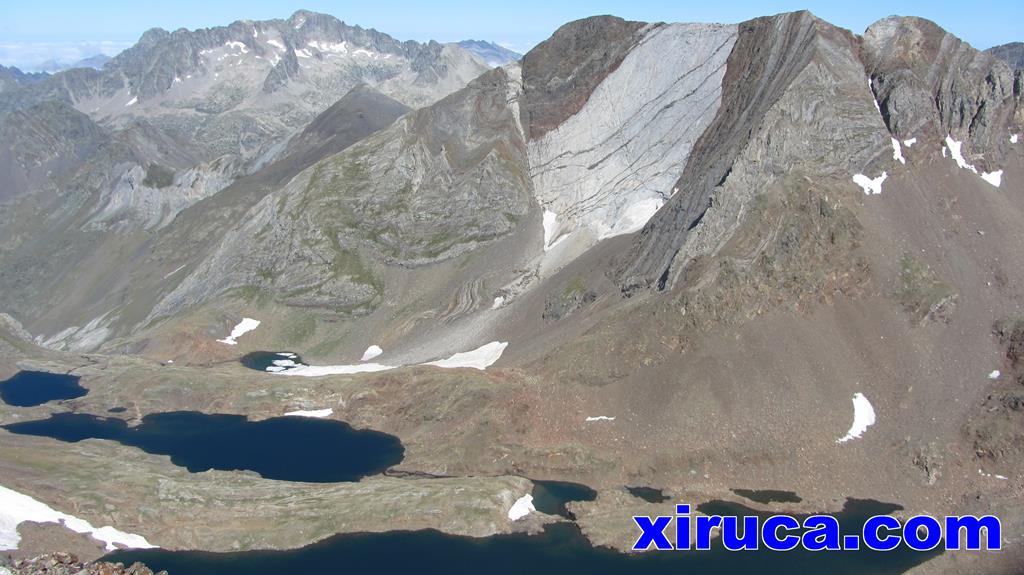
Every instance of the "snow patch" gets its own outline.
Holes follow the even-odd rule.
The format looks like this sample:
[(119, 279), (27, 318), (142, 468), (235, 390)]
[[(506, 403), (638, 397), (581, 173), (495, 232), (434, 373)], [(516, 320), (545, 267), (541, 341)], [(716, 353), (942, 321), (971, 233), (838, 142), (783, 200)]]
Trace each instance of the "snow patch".
[(492, 310), (497, 309), (499, 309), (504, 303), (505, 299), (503, 296), (499, 296), (494, 298), (494, 301), (491, 308)]
[(134, 105), (138, 102), (138, 98), (137, 96), (132, 98), (125, 104), (125, 107), (129, 107)]
[(584, 420), (588, 422), (601, 421), (614, 421), (616, 417), (602, 416), (597, 416), (589, 417), (589, 416)]
[(872, 95), (873, 104), (880, 116), (881, 114), (880, 106), (874, 94), (873, 89), (872, 83), (870, 77), (867, 80), (869, 91)]
[(365, 351), (360, 360), (361, 361), (365, 362), (377, 357), (383, 353), (382, 348), (376, 345), (370, 345)]
[(988, 374), (988, 379), (993, 380), (997, 379), (1001, 376), (1001, 372), (998, 370), (994, 370)]
[(57, 523), (77, 533), (87, 534), (100, 541), (104, 542), (108, 551), (115, 551), (118, 545), (129, 548), (147, 549), (157, 548), (141, 536), (120, 531), (110, 526), (96, 528), (86, 521), (70, 515), (56, 511), (45, 504), (31, 497), (0, 486), (0, 550), (16, 550), (21, 540), (16, 528), (21, 523), (27, 521), (38, 523)]
[(1011, 144), (1017, 144), (1019, 139), (1019, 134), (1012, 134), (1009, 140)]
[(917, 137), (915, 137), (903, 141), (903, 145), (909, 148), (913, 146), (917, 141)]
[(560, 242), (565, 239), (566, 235), (559, 235), (558, 214), (549, 210), (545, 209), (543, 216), (544, 242), (544, 251), (548, 251)]
[(313, 418), (325, 418), (333, 414), (333, 409), (327, 408), (328, 409), (316, 410), (299, 410), (285, 413), (284, 416), (310, 417)]
[(508, 343), (495, 341), (484, 345), (472, 351), (457, 353), (446, 359), (439, 360), (432, 362), (428, 362), (422, 365), (430, 365), (443, 368), (458, 368), (465, 367), (483, 370), (492, 365), (500, 358)]
[(225, 46), (231, 49), (237, 50), (244, 54), (248, 52), (248, 48), (244, 43), (236, 41), (230, 41), (225, 43)]
[(509, 520), (514, 521), (518, 520), (526, 516), (531, 512), (536, 511), (533, 501), (532, 495), (528, 494), (517, 499), (509, 510), (507, 514)]
[(312, 55), (308, 50), (304, 49), (298, 49), (300, 50), (295, 50), (295, 53), (297, 57), (304, 58), (310, 58), (313, 56)]
[(216, 341), (230, 345), (237, 345), (237, 338), (257, 328), (262, 323), (258, 320), (247, 318), (243, 318), (243, 320), (233, 328), (231, 334), (225, 338)]
[(981, 178), (990, 184), (996, 187), (1000, 187), (1003, 170), (996, 170), (998, 171), (982, 173)]
[(271, 39), (267, 40), (267, 44), (282, 51), (286, 49), (285, 45), (277, 40)]
[(372, 58), (376, 58), (377, 56), (376, 54), (368, 50), (362, 49), (357, 49), (352, 53), (355, 55), (360, 55)]
[(906, 164), (906, 161), (903, 155), (899, 140), (895, 138), (891, 138), (891, 141), (893, 149), (893, 159), (903, 164)]
[(887, 179), (887, 173), (883, 172), (879, 177), (873, 179), (868, 177), (863, 174), (856, 174), (852, 177), (853, 181), (863, 189), (864, 193), (868, 195), (881, 194), (883, 182)]
[(346, 42), (335, 43), (315, 41), (311, 41), (306, 44), (308, 46), (322, 52), (342, 54), (346, 54), (348, 51)]
[(972, 165), (968, 164), (962, 154), (961, 148), (963, 143), (952, 139), (949, 134), (945, 139), (946, 146), (949, 150), (952, 157), (958, 166), (963, 169), (967, 169), (973, 172), (977, 173), (976, 168)]
[(183, 264), (174, 270), (164, 276), (165, 280), (169, 278), (180, 271), (185, 268), (187, 264)]
[(859, 437), (872, 425), (876, 422), (876, 416), (873, 407), (869, 401), (862, 393), (859, 392), (854, 394), (852, 399), (854, 406), (854, 421), (846, 435), (835, 442), (840, 443), (844, 443), (848, 441)]
[(362, 363), (364, 364), (350, 365), (316, 366), (302, 365), (291, 368), (287, 368), (281, 367), (281, 375), (308, 377), (317, 377), (331, 375), (348, 375), (362, 373), (367, 373), (383, 371), (394, 369), (398, 366), (392, 366), (373, 363)]

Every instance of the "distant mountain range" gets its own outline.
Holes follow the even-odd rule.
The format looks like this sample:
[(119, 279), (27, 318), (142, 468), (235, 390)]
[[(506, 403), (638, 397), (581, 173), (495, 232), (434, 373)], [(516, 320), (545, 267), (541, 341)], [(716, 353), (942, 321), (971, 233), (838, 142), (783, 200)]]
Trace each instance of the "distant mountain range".
[(112, 57), (102, 54), (95, 54), (95, 55), (76, 61), (71, 62), (54, 59), (47, 60), (38, 66), (37, 71), (51, 74), (71, 69), (80, 68), (90, 68), (98, 70), (102, 69), (105, 64), (113, 59)]
[(481, 58), (492, 68), (520, 60), (522, 55), (492, 42), (477, 40), (465, 40), (458, 43), (460, 47), (475, 54)]

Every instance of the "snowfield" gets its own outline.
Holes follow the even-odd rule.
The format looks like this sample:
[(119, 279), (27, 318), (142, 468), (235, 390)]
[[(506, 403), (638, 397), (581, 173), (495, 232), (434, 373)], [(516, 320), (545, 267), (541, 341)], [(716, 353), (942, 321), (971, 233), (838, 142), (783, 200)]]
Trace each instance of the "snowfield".
[(946, 148), (943, 148), (943, 156), (946, 157), (946, 149), (947, 147), (952, 158), (960, 168), (968, 170), (978, 175), (988, 183), (998, 188), (1001, 186), (1002, 170), (998, 170), (991, 172), (979, 173), (975, 166), (968, 164), (962, 154), (962, 143), (951, 138), (948, 134), (945, 140)]
[(495, 363), (501, 356), (509, 342), (491, 342), (469, 352), (465, 352), (457, 353), (446, 359), (426, 363), (423, 365), (430, 365), (443, 368), (454, 368), (465, 367), (483, 370)]
[(305, 417), (318, 418), (325, 418), (333, 414), (333, 408), (326, 408), (328, 409), (314, 410), (300, 410), (288, 412), (283, 415), (287, 416)]
[(118, 545), (129, 548), (147, 549), (157, 548), (141, 536), (120, 531), (110, 526), (96, 528), (86, 521), (70, 515), (56, 511), (47, 505), (28, 496), (4, 487), (0, 485), (0, 550), (16, 550), (21, 540), (16, 528), (21, 523), (27, 521), (38, 523), (57, 523), (77, 533), (89, 535), (96, 539), (105, 543), (107, 552), (116, 550)]
[(527, 494), (516, 500), (507, 513), (509, 520), (515, 521), (523, 517), (536, 510), (533, 504), (533, 495)]
[[(274, 360), (272, 365), (266, 368), (266, 371), (283, 375), (306, 377), (317, 377), (331, 375), (346, 375), (384, 371), (405, 367), (401, 365), (394, 366), (375, 363), (363, 363), (351, 365), (336, 365), (314, 366), (297, 363), (289, 359), (283, 360)], [(448, 358), (420, 364), (433, 366), (447, 369), (462, 368), (472, 368), (480, 370), (484, 370), (492, 365), (500, 358), (509, 343), (496, 341), (484, 345), (472, 351), (456, 353)]]
[(361, 361), (365, 362), (375, 358), (382, 354), (383, 352), (382, 348), (376, 345), (370, 345), (365, 351), (360, 360)]
[(902, 164), (906, 164), (906, 161), (903, 155), (899, 140), (895, 138), (891, 138), (891, 141), (893, 149), (893, 159), (900, 162)]
[(881, 194), (883, 182), (887, 179), (887, 173), (883, 172), (879, 177), (873, 179), (868, 177), (863, 174), (855, 174), (852, 179), (855, 183), (861, 187), (866, 195), (876, 195)]
[(216, 341), (230, 345), (237, 345), (237, 338), (257, 328), (261, 322), (251, 318), (243, 318), (243, 320), (233, 328), (230, 335), (225, 338)]

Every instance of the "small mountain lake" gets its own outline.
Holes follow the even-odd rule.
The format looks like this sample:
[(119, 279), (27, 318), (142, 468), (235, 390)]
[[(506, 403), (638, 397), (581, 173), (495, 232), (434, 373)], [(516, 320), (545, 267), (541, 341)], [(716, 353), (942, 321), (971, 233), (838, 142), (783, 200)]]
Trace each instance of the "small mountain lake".
[(592, 501), (596, 499), (598, 493), (587, 485), (562, 481), (538, 480), (532, 480), (535, 486), (531, 494), (533, 498), (533, 504), (538, 511), (553, 515), (558, 515), (570, 519), (574, 518), (568, 510), (566, 504), (571, 501)]
[[(477, 538), (446, 535), (432, 530), (408, 532), (363, 533), (339, 535), (297, 550), (223, 553), (153, 550), (115, 552), (104, 559), (128, 564), (140, 560), (153, 570), (166, 570), (173, 575), (210, 575), (224, 573), (255, 575), (286, 573), (419, 573), (522, 575), (526, 573), (541, 575), (642, 573), (646, 575), (697, 573), (701, 575), (747, 573), (770, 574), (826, 573), (830, 575), (899, 574), (936, 556), (938, 552), (916, 552), (903, 548), (887, 553), (869, 551), (811, 552), (800, 549), (789, 552), (759, 551), (731, 552), (716, 546), (713, 550), (684, 552), (664, 551), (629, 555), (591, 546), (573, 522), (547, 525), (541, 535), (516, 534)], [(838, 518), (845, 532), (859, 532), (863, 523), (870, 515), (893, 507), (864, 500), (849, 500)], [(757, 513), (738, 504), (715, 502), (700, 507), (713, 511)]]
[(249, 353), (241, 357), (239, 361), (244, 367), (258, 371), (271, 372), (276, 372), (285, 371), (295, 366), (303, 364), (302, 359), (299, 355), (292, 352), (274, 352), (259, 351)]
[(50, 401), (72, 399), (78, 398), (86, 395), (89, 391), (79, 384), (80, 377), (71, 375), (36, 371), (21, 371), (10, 378), (0, 383), (0, 398), (3, 402), (13, 406), (24, 407), (29, 407), (41, 405)]
[(654, 488), (642, 486), (627, 486), (626, 488), (629, 493), (635, 497), (642, 499), (650, 503), (662, 503), (667, 501), (671, 498), (664, 494), (662, 490)]
[(379, 473), (402, 461), (405, 449), (397, 437), (370, 430), (356, 430), (344, 422), (301, 417), (281, 417), (251, 422), (244, 416), (181, 411), (146, 415), (138, 426), (130, 427), (124, 420), (72, 413), (55, 414), (46, 419), (5, 425), (4, 429), (12, 433), (48, 437), (67, 442), (76, 442), (91, 438), (111, 440), (155, 454), (169, 455), (173, 463), (194, 472), (210, 470), (251, 470), (268, 479), (310, 482), (348, 482)]

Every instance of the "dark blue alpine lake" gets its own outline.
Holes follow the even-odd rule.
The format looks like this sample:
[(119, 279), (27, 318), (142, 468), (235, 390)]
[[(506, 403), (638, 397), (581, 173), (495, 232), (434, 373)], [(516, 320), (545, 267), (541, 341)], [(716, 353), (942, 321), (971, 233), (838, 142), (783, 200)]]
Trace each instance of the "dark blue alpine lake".
[(397, 437), (370, 430), (356, 430), (344, 422), (300, 417), (280, 417), (255, 422), (239, 415), (211, 415), (195, 412), (169, 412), (146, 415), (139, 426), (129, 427), (124, 420), (84, 414), (63, 413), (53, 415), (47, 419), (5, 425), (4, 429), (13, 433), (48, 437), (68, 442), (76, 442), (91, 438), (111, 440), (155, 454), (169, 455), (172, 462), (193, 472), (211, 470), (250, 470), (270, 479), (311, 482), (342, 482), (357, 481), (364, 476), (377, 474), (400, 462), (404, 455), (404, 448)]
[(80, 377), (71, 375), (34, 371), (21, 371), (12, 377), (0, 383), (0, 398), (6, 403), (13, 406), (26, 407), (38, 406), (50, 401), (72, 399), (85, 396), (89, 391), (79, 384)]

